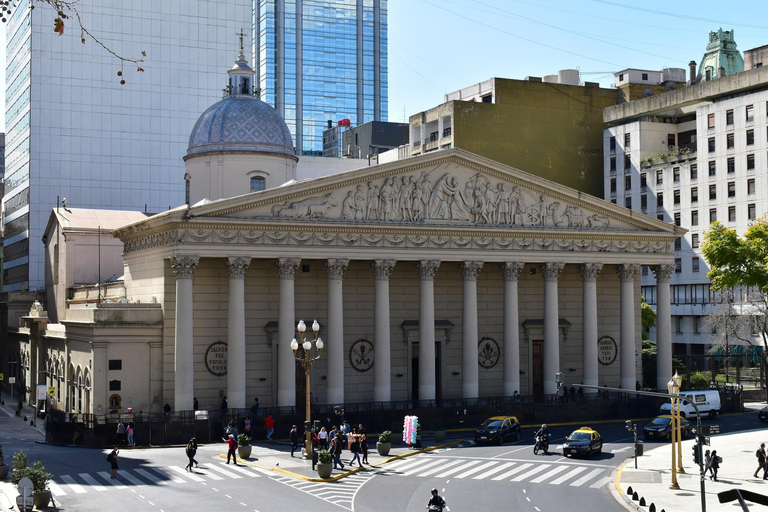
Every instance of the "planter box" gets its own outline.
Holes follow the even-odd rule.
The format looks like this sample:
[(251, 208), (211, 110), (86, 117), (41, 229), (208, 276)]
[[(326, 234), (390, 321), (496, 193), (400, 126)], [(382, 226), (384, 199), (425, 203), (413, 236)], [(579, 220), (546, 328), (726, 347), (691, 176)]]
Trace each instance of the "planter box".
[(318, 463), (316, 467), (319, 477), (325, 479), (330, 478), (332, 473), (333, 465), (332, 463)]
[(438, 431), (434, 431), (433, 435), (436, 442), (441, 443), (445, 441), (446, 437), (446, 431), (444, 430), (436, 430)]
[(39, 493), (34, 493), (34, 507), (41, 510), (47, 508), (50, 502), (51, 498), (51, 490), (47, 490)]
[(377, 442), (377, 450), (380, 456), (386, 456), (389, 454), (391, 447), (392, 443), (385, 443)]
[(251, 444), (247, 446), (238, 446), (237, 450), (240, 458), (245, 459), (250, 458), (252, 449), (252, 448)]

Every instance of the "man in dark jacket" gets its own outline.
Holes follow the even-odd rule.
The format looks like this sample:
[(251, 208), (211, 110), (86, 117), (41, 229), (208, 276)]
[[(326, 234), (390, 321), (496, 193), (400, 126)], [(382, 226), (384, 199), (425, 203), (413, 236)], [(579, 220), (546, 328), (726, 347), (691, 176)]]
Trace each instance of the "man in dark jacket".
[(296, 425), (293, 425), (289, 436), (291, 444), (291, 456), (294, 457), (294, 451), (298, 448), (299, 444), (299, 438)]

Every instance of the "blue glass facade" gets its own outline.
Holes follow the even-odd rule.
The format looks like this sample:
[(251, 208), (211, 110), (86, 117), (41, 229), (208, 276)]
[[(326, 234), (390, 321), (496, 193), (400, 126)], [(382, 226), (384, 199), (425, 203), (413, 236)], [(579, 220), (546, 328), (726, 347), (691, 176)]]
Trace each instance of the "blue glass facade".
[(387, 121), (387, 0), (254, 0), (253, 35), (257, 80), (262, 91), (261, 98), (272, 106), (283, 116), (293, 135), (299, 155), (321, 156), (323, 152), (323, 132), (329, 120), (350, 119), (352, 126), (378, 120)]

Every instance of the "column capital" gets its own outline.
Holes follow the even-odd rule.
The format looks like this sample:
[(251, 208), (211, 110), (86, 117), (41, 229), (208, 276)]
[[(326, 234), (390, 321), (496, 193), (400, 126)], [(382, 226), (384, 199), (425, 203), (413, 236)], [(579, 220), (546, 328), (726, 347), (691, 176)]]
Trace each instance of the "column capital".
[(436, 260), (422, 260), (417, 263), (417, 269), (421, 280), (433, 280), (435, 274), (439, 268), (441, 262)]
[(657, 282), (669, 282), (672, 276), (676, 269), (676, 265), (658, 265), (651, 268), (656, 277)]
[(479, 272), (482, 269), (484, 262), (480, 261), (465, 261), (460, 263), (460, 271), (463, 278), (465, 280), (475, 281)]
[(556, 280), (558, 279), (564, 268), (565, 264), (563, 263), (542, 263), (541, 268), (542, 274), (545, 281)]
[(276, 263), (276, 267), (280, 278), (289, 279), (293, 279), (296, 271), (300, 264), (300, 258), (278, 258)]
[(191, 279), (199, 263), (199, 256), (173, 256), (171, 259), (170, 264), (177, 279)]
[(371, 265), (372, 271), (376, 280), (388, 280), (396, 264), (396, 260), (374, 260)]
[(244, 279), (247, 270), (251, 262), (251, 258), (231, 257), (227, 257), (225, 264), (229, 271), (229, 278), (235, 278)]
[(500, 269), (503, 276), (504, 280), (513, 281), (517, 281), (518, 277), (520, 273), (524, 267), (524, 263), (520, 262), (505, 262), (500, 265)]
[(616, 271), (622, 282), (626, 282), (633, 281), (640, 271), (640, 264), (621, 264), (616, 266)]
[(582, 276), (583, 281), (588, 282), (595, 282), (599, 273), (603, 267), (603, 263), (583, 263), (580, 268), (580, 272)]
[(324, 267), (329, 279), (342, 279), (345, 270), (346, 270), (349, 263), (349, 259), (329, 259), (324, 262)]

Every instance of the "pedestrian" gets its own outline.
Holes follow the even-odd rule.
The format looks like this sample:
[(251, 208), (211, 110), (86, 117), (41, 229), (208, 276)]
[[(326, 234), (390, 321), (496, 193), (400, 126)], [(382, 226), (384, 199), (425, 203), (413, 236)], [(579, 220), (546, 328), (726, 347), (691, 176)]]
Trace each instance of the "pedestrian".
[(521, 402), (520, 396), (517, 390), (516, 389), (513, 393), (513, 400), (514, 404), (520, 404)]
[(351, 428), (347, 421), (344, 421), (342, 426), (341, 427), (341, 433), (344, 441), (349, 447), (349, 442), (348, 437), (351, 432)]
[(265, 419), (265, 423), (267, 430), (267, 434), (266, 436), (268, 440), (272, 440), (272, 436), (274, 431), (274, 424), (275, 422), (273, 418), (271, 413), (269, 413)]
[(722, 462), (722, 458), (717, 455), (717, 451), (713, 449), (712, 454), (712, 459), (711, 466), (713, 474), (709, 478), (717, 482), (717, 475), (720, 463)]
[(118, 461), (119, 463), (118, 456), (119, 451), (117, 446), (114, 446), (113, 449), (107, 457), (107, 461), (110, 462), (110, 478), (115, 479), (117, 472), (119, 468)]
[[(762, 469), (765, 474), (766, 458), (765, 443), (761, 443), (759, 448), (756, 452), (756, 456), (758, 460), (758, 467), (754, 474), (755, 479), (760, 477), (758, 475)], [(763, 479), (765, 476), (763, 474)]]
[(120, 445), (124, 444), (125, 435), (126, 429), (125, 431), (125, 426), (122, 420), (118, 420), (118, 422), (115, 437), (115, 444)]
[(170, 415), (172, 410), (170, 404), (166, 403), (163, 409), (165, 414), (165, 418), (167, 422), (170, 421), (171, 416)]
[(328, 432), (327, 432), (325, 427), (321, 427), (321, 429), (319, 433), (318, 432), (319, 447), (322, 449), (327, 449), (328, 445)]
[(343, 449), (343, 442), (341, 434), (337, 432), (336, 437), (333, 438), (331, 447), (331, 451), (333, 455), (334, 459), (334, 469), (337, 469), (339, 465), (342, 471), (344, 470), (344, 466), (341, 460), (341, 456)]
[(199, 410), (199, 403), (197, 398), (195, 396), (193, 404), (193, 408), (195, 411)]
[(222, 412), (222, 416), (226, 415), (226, 413), (228, 409), (228, 401), (226, 396), (223, 396), (220, 407)]
[(129, 422), (127, 427), (126, 430), (127, 438), (127, 442), (128, 446), (135, 446), (134, 439), (134, 424), (133, 422)]
[(359, 438), (357, 434), (353, 432), (349, 437), (351, 440), (350, 446), (350, 450), (352, 454), (352, 458), (350, 461), (350, 466), (354, 465), (355, 460), (357, 460), (358, 466), (362, 468), (362, 463), (360, 457), (360, 445)]
[(191, 472), (193, 468), (193, 463), (196, 467), (199, 463), (194, 459), (197, 449), (197, 445), (196, 438), (192, 437), (186, 446), (186, 454), (189, 461), (186, 469)]
[(362, 453), (362, 462), (365, 464), (369, 464), (368, 459), (368, 448), (369, 450), (367, 439), (367, 435), (364, 433), (360, 435), (360, 446)]
[(254, 418), (258, 416), (259, 406), (259, 400), (257, 396), (255, 399), (254, 397), (254, 401), (251, 408), (251, 416)]
[(290, 432), (289, 437), (291, 445), (291, 457), (294, 457), (294, 453), (297, 448), (298, 450), (299, 442), (299, 438), (297, 429), (297, 425), (293, 425)]
[(251, 435), (251, 419), (246, 417), (244, 421), (244, 432), (246, 436), (250, 439), (252, 438)]
[(709, 471), (711, 475), (713, 470), (711, 466), (712, 458), (710, 451), (711, 450), (706, 450), (704, 457), (704, 472), (705, 476), (708, 471)]
[(232, 458), (234, 462), (234, 465), (237, 465), (236, 452), (238, 445), (236, 440), (233, 434), (229, 434), (227, 438), (222, 439), (228, 444), (227, 463), (225, 464), (230, 464), (230, 458)]

